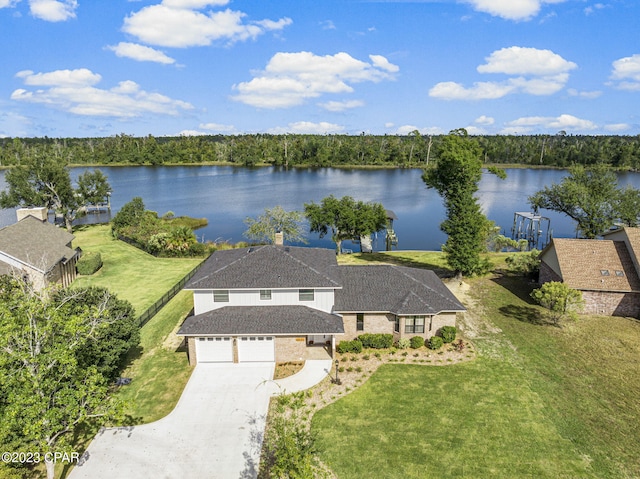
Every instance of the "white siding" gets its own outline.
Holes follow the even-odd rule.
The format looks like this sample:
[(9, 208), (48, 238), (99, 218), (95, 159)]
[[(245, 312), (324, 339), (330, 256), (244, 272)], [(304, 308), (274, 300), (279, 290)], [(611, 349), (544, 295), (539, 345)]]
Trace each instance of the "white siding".
[(194, 311), (196, 315), (227, 306), (265, 306), (302, 305), (329, 313), (331, 313), (334, 305), (334, 289), (315, 289), (314, 301), (299, 301), (299, 289), (293, 289), (280, 290), (276, 289), (272, 290), (272, 295), (271, 300), (260, 300), (260, 290), (255, 290), (229, 290), (229, 302), (213, 302), (213, 290), (208, 290), (194, 291)]

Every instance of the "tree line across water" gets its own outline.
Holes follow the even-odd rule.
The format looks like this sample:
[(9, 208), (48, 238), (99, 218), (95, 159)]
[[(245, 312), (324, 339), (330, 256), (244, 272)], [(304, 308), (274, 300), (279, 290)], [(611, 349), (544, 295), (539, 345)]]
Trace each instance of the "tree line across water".
[[(225, 163), (243, 166), (269, 165), (282, 166), (369, 166), (424, 167), (436, 159), (445, 135), (422, 135), (416, 131), (408, 135), (341, 135), (263, 134), (157, 137), (151, 136), (137, 137), (124, 134), (101, 138), (0, 138), (0, 166), (20, 165), (32, 158), (45, 156), (56, 159), (64, 165), (147, 165)], [(529, 166), (563, 167), (606, 163), (616, 169), (640, 170), (640, 136), (600, 136), (568, 135), (562, 131), (554, 135), (499, 135), (474, 137), (482, 152), (483, 164), (515, 164)]]

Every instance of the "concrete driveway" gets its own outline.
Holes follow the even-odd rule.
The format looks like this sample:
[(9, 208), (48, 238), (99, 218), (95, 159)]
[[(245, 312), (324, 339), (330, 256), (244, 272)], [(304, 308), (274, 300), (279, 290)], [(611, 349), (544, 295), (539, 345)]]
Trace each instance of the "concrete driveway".
[(154, 423), (135, 427), (107, 429), (96, 436), (81, 461), (70, 474), (70, 479), (132, 478), (174, 478), (248, 479), (256, 477), (269, 399), (279, 389), (272, 381), (275, 363), (248, 363), (238, 364), (202, 363), (197, 365), (175, 409), (166, 417)]

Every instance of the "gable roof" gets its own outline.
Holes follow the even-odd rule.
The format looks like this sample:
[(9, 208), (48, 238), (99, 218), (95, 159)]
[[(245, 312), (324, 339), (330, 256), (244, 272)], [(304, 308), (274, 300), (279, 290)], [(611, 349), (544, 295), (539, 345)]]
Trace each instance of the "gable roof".
[(343, 334), (344, 330), (342, 318), (338, 316), (304, 306), (294, 305), (289, 306), (228, 306), (203, 313), (199, 315), (188, 317), (181, 326), (177, 334), (182, 336), (199, 335), (274, 334)]
[(327, 249), (268, 245), (256, 247), (218, 251), (212, 254), (185, 287), (185, 289), (266, 289), (289, 288), (340, 288), (335, 251)]
[[(554, 238), (550, 244), (541, 252), (541, 259), (549, 264), (556, 261), (560, 271), (556, 271), (562, 278), (565, 283), (572, 288), (582, 290), (627, 292), (632, 291), (640, 291), (640, 279), (636, 270), (630, 253), (624, 241), (620, 241), (589, 239), (564, 239)], [(550, 254), (556, 256), (548, 258)], [(607, 274), (603, 274), (606, 270)]]
[(43, 222), (32, 216), (28, 216), (14, 224), (0, 229), (0, 253), (45, 273), (49, 271), (60, 262), (66, 262), (77, 255), (77, 251), (69, 247), (74, 237), (66, 231), (47, 222)]
[(435, 314), (446, 311), (465, 311), (464, 307), (443, 283), (434, 272), (430, 270), (391, 265), (365, 265), (361, 266), (339, 266), (343, 286), (342, 290), (336, 292), (334, 311), (338, 312), (389, 312), (400, 315), (425, 314)]

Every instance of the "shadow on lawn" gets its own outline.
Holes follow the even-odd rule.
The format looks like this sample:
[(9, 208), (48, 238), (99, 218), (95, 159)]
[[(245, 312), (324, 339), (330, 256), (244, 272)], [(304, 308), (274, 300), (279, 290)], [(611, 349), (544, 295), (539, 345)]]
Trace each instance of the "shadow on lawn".
[(424, 260), (417, 260), (396, 255), (388, 255), (384, 253), (377, 253), (354, 253), (354, 256), (363, 261), (377, 263), (385, 263), (416, 268), (433, 270), (439, 278), (449, 278), (454, 276), (453, 271), (439, 264), (425, 262)]

